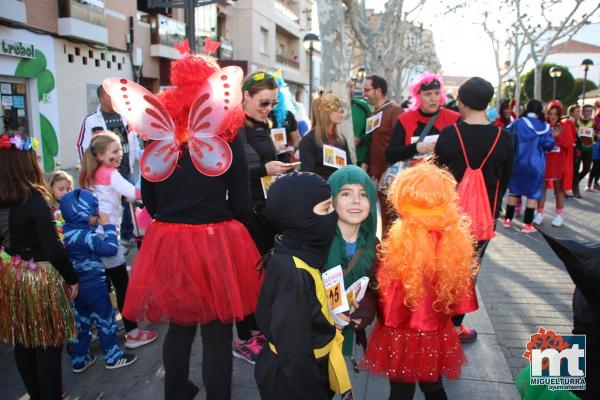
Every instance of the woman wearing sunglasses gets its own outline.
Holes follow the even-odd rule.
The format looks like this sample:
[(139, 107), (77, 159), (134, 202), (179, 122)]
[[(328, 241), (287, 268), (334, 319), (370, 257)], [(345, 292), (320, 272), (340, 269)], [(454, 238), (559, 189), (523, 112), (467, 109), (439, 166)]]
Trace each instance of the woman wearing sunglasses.
[[(248, 164), (253, 214), (250, 219), (249, 231), (260, 253), (265, 255), (273, 246), (275, 232), (272, 226), (264, 221), (262, 214), (262, 210), (265, 204), (266, 190), (271, 177), (276, 177), (294, 168), (294, 164), (290, 164), (290, 152), (284, 152), (286, 144), (276, 145), (272, 138), (271, 131), (274, 126), (269, 116), (277, 104), (278, 88), (275, 76), (267, 72), (259, 71), (246, 76), (242, 84), (243, 100), (243, 106), (245, 113), (245, 126), (238, 131), (238, 136), (245, 141), (245, 152)], [(252, 314), (237, 325), (238, 338), (234, 338), (233, 349), (233, 355), (254, 365), (265, 340), (258, 330)]]
[[(338, 169), (352, 163), (346, 140), (338, 130), (338, 126), (344, 119), (346, 112), (340, 98), (330, 93), (326, 93), (314, 100), (312, 108), (313, 127), (301, 140), (299, 147), (301, 166), (301, 170), (315, 173), (326, 179)], [(345, 159), (340, 155), (345, 153)]]

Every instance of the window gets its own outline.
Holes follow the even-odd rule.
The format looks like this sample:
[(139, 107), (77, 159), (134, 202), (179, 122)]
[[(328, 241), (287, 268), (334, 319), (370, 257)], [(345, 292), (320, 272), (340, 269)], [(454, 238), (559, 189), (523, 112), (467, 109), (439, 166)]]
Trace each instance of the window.
[(25, 81), (20, 80), (16, 81), (10, 78), (4, 78), (0, 77), (0, 89), (2, 100), (2, 107), (0, 107), (0, 133), (8, 132), (11, 133), (29, 133), (28, 115), (29, 111), (27, 100), (27, 87)]
[(260, 46), (260, 52), (263, 53), (268, 53), (269, 43), (269, 31), (266, 29), (261, 27)]

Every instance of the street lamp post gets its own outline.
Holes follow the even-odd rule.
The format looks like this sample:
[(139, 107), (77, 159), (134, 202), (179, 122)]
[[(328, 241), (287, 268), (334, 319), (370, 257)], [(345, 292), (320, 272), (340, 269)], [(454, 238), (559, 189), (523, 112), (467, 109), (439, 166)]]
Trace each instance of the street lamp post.
[(312, 102), (313, 84), (313, 59), (314, 43), (319, 42), (319, 36), (313, 33), (308, 33), (304, 36), (303, 41), (304, 46), (309, 52), (309, 107)]
[(558, 78), (562, 75), (562, 69), (556, 66), (554, 66), (550, 68), (549, 73), (550, 77), (552, 78), (553, 84), (553, 89), (552, 100), (556, 100), (557, 79)]
[(586, 87), (587, 75), (589, 70), (594, 64), (592, 60), (590, 59), (584, 59), (581, 64), (581, 67), (584, 71), (584, 78), (582, 86), (582, 107), (584, 106), (585, 100)]
[(507, 86), (509, 90), (509, 94), (511, 95), (511, 98), (514, 98), (514, 93), (515, 83), (513, 79), (508, 79), (506, 82), (506, 86)]

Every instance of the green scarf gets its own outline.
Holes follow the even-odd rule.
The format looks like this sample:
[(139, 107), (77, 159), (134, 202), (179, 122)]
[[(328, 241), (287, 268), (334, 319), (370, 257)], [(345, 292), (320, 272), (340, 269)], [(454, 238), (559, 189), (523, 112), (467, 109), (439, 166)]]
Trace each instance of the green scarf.
[[(369, 176), (360, 168), (354, 165), (350, 165), (338, 170), (329, 177), (328, 181), (334, 199), (345, 184), (361, 184), (367, 193), (370, 203), (370, 214), (361, 224), (356, 245), (356, 251), (362, 247), (362, 252), (351, 272), (344, 277), (344, 283), (346, 288), (362, 277), (369, 276), (375, 263), (375, 249), (377, 220), (376, 203), (377, 205), (376, 189)], [(322, 271), (326, 271), (338, 265), (345, 271), (352, 257), (346, 256), (346, 243), (338, 227), (330, 248), (328, 258)], [(343, 355), (351, 355), (354, 336), (351, 328), (345, 328), (344, 333), (344, 338)]]

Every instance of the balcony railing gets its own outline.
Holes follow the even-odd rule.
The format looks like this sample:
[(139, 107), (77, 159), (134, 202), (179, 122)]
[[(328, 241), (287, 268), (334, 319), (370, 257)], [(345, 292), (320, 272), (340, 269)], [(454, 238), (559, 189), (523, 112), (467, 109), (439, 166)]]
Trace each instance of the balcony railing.
[(296, 12), (289, 8), (283, 3), (281, 1), (275, 0), (275, 10), (279, 11), (281, 13), (287, 18), (296, 23), (300, 22), (299, 21), (299, 18)]
[(281, 55), (276, 55), (276, 61), (281, 64), (297, 69), (301, 68), (300, 67), (299, 62), (295, 60), (287, 58)]
[(72, 18), (87, 22), (96, 25), (104, 27), (105, 25), (105, 4), (104, 0), (59, 0), (59, 18)]
[(142, 19), (149, 23), (151, 27), (151, 44), (159, 44), (169, 46), (173, 46), (183, 41), (186, 36), (186, 23), (167, 17), (161, 14), (157, 14), (155, 15), (151, 15), (143, 16)]

